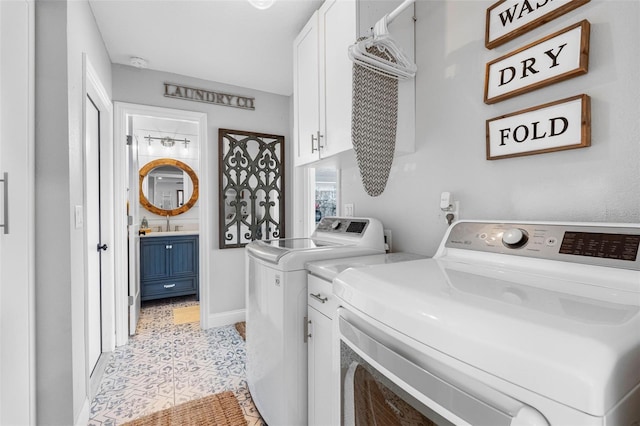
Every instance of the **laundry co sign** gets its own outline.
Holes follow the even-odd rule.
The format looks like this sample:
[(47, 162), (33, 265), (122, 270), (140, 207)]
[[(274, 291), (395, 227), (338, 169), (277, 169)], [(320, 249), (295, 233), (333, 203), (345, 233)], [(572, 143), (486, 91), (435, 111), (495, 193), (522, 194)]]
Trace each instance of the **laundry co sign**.
[(214, 104), (244, 109), (255, 110), (254, 102), (255, 98), (246, 97), (201, 89), (169, 83), (164, 83), (164, 96), (169, 97)]
[(486, 64), (485, 92), (484, 99), (486, 104), (491, 104), (559, 82), (588, 72), (589, 44), (590, 23), (584, 20), (580, 22), (502, 57)]
[(487, 159), (490, 160), (578, 148), (590, 146), (590, 99), (588, 95), (584, 94), (542, 105), (492, 119), (486, 121)]

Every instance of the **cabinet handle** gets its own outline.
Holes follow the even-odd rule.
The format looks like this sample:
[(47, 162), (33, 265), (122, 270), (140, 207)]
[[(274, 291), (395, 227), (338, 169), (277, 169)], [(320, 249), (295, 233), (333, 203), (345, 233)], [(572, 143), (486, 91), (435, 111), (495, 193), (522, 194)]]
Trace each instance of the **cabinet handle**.
[[(317, 136), (311, 134), (311, 152), (313, 153), (316, 151), (320, 151), (320, 149), (324, 148), (324, 146), (320, 144), (320, 139), (323, 138), (323, 134), (322, 136), (318, 130), (316, 133)], [(317, 149), (314, 145), (314, 141), (317, 142)]]
[(324, 304), (325, 303), (329, 300), (328, 299), (327, 297), (321, 297), (321, 293), (316, 294), (310, 293), (310, 296), (315, 299)]
[(172, 245), (166, 245), (165, 248), (168, 249), (172, 249)]
[(6, 171), (3, 175), (3, 179), (0, 179), (3, 183), (4, 197), (4, 223), (0, 225), (0, 227), (4, 227), (4, 234), (9, 234), (9, 208), (8, 185), (8, 174)]
[(313, 337), (312, 336), (310, 328), (311, 328), (312, 321), (307, 318), (309, 317), (304, 317), (304, 342), (307, 343), (309, 338)]
[(164, 289), (165, 287), (166, 289), (175, 287), (177, 285), (174, 283), (172, 284), (167, 284), (163, 285)]

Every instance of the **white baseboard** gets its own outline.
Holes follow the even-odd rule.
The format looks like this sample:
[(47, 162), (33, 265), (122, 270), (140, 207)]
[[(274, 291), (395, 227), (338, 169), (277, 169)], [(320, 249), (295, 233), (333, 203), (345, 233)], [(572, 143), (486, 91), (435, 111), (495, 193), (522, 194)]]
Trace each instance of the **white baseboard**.
[(238, 310), (230, 311), (214, 314), (210, 314), (207, 318), (207, 328), (218, 327), (233, 324), (240, 322), (245, 321), (246, 316), (245, 309)]
[(83, 405), (77, 418), (76, 419), (75, 426), (84, 426), (88, 424), (90, 415), (90, 402), (88, 398), (85, 398), (84, 401)]

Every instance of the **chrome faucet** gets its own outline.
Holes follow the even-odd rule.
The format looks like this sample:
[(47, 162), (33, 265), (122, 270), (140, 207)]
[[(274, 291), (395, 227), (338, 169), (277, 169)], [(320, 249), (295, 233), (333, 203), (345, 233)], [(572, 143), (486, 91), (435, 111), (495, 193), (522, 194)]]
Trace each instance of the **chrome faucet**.
[(166, 230), (167, 232), (170, 231), (170, 215), (167, 214), (166, 218), (167, 218), (166, 226)]

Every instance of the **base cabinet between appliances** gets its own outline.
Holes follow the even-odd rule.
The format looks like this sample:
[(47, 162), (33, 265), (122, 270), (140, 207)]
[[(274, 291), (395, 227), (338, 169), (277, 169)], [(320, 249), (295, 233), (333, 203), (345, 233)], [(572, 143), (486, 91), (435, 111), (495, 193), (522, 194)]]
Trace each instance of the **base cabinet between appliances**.
[(140, 259), (141, 301), (177, 296), (190, 295), (194, 294), (199, 296), (198, 279), (199, 262), (198, 255), (199, 238), (196, 234), (166, 237), (148, 237), (140, 239)]
[(333, 320), (337, 308), (330, 283), (309, 274), (308, 281), (308, 413), (309, 426), (323, 426), (337, 424), (339, 402), (334, 384), (334, 363)]

